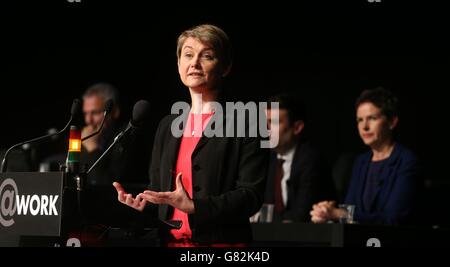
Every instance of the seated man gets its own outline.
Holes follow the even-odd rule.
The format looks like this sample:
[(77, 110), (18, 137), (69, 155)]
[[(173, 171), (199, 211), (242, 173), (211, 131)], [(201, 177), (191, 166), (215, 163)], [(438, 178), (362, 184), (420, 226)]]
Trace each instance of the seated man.
[[(82, 143), (81, 165), (89, 168), (96, 161), (112, 142), (115, 135), (119, 134), (119, 124), (120, 109), (118, 103), (118, 92), (116, 88), (109, 84), (103, 83), (97, 83), (87, 89), (83, 96), (83, 110), (85, 126), (82, 129), (82, 138), (87, 136), (99, 130), (104, 116), (105, 105), (107, 101), (113, 100), (113, 108), (108, 116), (106, 116), (103, 128), (100, 133), (85, 140)], [(109, 181), (116, 166), (108, 166), (112, 155), (108, 155), (91, 173), (87, 181), (92, 185), (109, 185)]]
[[(135, 131), (124, 136), (95, 167), (86, 177), (85, 191), (84, 198), (86, 203), (90, 203), (84, 210), (90, 221), (108, 224), (123, 224), (117, 220), (123, 218), (127, 220), (127, 216), (118, 216), (115, 214), (123, 212), (128, 213), (130, 212), (117, 202), (115, 191), (110, 184), (118, 179), (132, 190), (140, 191), (148, 185), (148, 178), (149, 149), (151, 138), (147, 138), (147, 132), (139, 132)], [(113, 100), (113, 107), (110, 113), (106, 116), (104, 125), (100, 133), (82, 141), (80, 160), (81, 171), (86, 172), (108, 148), (118, 134), (128, 125), (120, 119), (119, 95), (117, 89), (108, 83), (98, 83), (89, 87), (83, 95), (84, 126), (80, 137), (85, 137), (99, 130), (104, 115), (105, 105), (108, 100)], [(64, 144), (58, 149), (59, 153), (48, 158), (46, 162), (62, 164), (65, 162), (67, 154), (67, 140), (62, 140)]]
[[(274, 203), (274, 220), (285, 222), (309, 222), (310, 218), (309, 211), (312, 204), (323, 198), (334, 198), (334, 187), (329, 169), (318, 150), (308, 141), (304, 133), (306, 126), (305, 109), (301, 102), (292, 96), (286, 95), (279, 95), (270, 98), (268, 102), (279, 102), (279, 109), (268, 108), (267, 113), (268, 124), (271, 131), (270, 138), (272, 142), (278, 141), (272, 152), (266, 188), (265, 203)], [(278, 120), (276, 115), (278, 113)]]
[[(129, 211), (117, 203), (114, 189), (110, 184), (118, 179), (128, 187), (140, 191), (148, 184), (149, 142), (143, 132), (134, 132), (124, 136), (87, 176), (87, 184), (93, 190), (88, 190), (89, 194), (89, 198), (93, 198), (96, 207), (92, 208), (91, 218), (99, 217), (98, 220), (103, 222), (107, 217), (115, 221), (122, 216), (113, 215), (116, 212)], [(81, 164), (88, 170), (94, 163), (105, 151), (114, 140), (118, 133), (126, 128), (127, 124), (120, 120), (119, 94), (116, 88), (109, 84), (105, 83), (97, 83), (88, 88), (83, 96), (83, 109), (85, 126), (83, 127), (81, 136), (85, 137), (97, 131), (100, 127), (103, 117), (106, 101), (113, 100), (113, 107), (109, 115), (105, 118), (105, 122), (103, 128), (100, 133), (82, 142), (81, 158)]]
[[(106, 83), (97, 83), (88, 88), (83, 96), (83, 109), (85, 126), (83, 127), (81, 136), (85, 137), (97, 131), (100, 127), (103, 117), (106, 101), (113, 100), (113, 107), (110, 113), (105, 119), (104, 127), (99, 134), (87, 139), (82, 142), (82, 147), (81, 162), (87, 169), (91, 167), (94, 163), (105, 151), (112, 142), (119, 132), (125, 129), (127, 124), (120, 120), (120, 116), (119, 97), (117, 89), (111, 85)], [(88, 184), (110, 187), (112, 182), (117, 180), (119, 176), (123, 183), (147, 184), (147, 174), (149, 154), (148, 149), (150, 144), (143, 132), (134, 132), (131, 134), (125, 135), (122, 140), (118, 143), (114, 147), (91, 172), (88, 177)]]

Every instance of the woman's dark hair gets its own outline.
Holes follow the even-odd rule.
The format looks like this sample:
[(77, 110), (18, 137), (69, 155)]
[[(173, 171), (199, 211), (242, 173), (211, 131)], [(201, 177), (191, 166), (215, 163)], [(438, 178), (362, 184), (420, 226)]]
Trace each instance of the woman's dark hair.
[(398, 100), (396, 96), (390, 91), (382, 87), (376, 87), (378, 88), (364, 90), (357, 99), (355, 105), (355, 109), (358, 109), (359, 106), (364, 103), (371, 103), (380, 109), (383, 115), (385, 115), (389, 120), (398, 115)]

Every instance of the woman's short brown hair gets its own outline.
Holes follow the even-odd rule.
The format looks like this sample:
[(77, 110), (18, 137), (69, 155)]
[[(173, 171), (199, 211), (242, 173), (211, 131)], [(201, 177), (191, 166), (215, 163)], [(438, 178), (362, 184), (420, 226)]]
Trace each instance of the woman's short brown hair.
[(182, 47), (187, 38), (191, 37), (201, 41), (211, 46), (213, 50), (217, 53), (222, 65), (225, 69), (231, 65), (232, 61), (232, 49), (231, 44), (227, 35), (223, 30), (216, 26), (209, 24), (203, 24), (191, 28), (187, 30), (180, 34), (177, 41), (177, 58), (180, 58)]

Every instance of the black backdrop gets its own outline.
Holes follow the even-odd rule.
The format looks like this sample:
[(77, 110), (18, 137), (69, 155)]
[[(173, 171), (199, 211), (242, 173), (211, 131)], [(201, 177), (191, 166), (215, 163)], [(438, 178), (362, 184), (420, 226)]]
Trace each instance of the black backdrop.
[(322, 1), (316, 5), (299, 3), (286, 5), (278, 1), (265, 4), (226, 2), (211, 3), (199, 2), (163, 3), (164, 7), (130, 1), (100, 1), (84, 0), (77, 4), (63, 0), (50, 3), (39, 1), (1, 4), (1, 89), (0, 112), (2, 119), (0, 147), (7, 147), (19, 141), (43, 134), (49, 127), (62, 127), (68, 117), (72, 99), (80, 96), (86, 87), (97, 81), (108, 81), (120, 88), (124, 112), (123, 117), (128, 120), (133, 104), (140, 99), (150, 100), (152, 107), (152, 128), (164, 114), (170, 113), (171, 103), (188, 99), (187, 89), (179, 82), (176, 64), (176, 38), (181, 31), (197, 24), (207, 22), (217, 24), (229, 34), (235, 49), (234, 67), (228, 81), (229, 94), (244, 101), (263, 100), (269, 95), (281, 91), (289, 91), (304, 96), (311, 118), (310, 132), (332, 163), (341, 152), (361, 150), (363, 146), (356, 131), (353, 102), (362, 89), (382, 85), (394, 90), (401, 99), (401, 121), (398, 133), (400, 141), (411, 147), (425, 160), (428, 180), (445, 182), (449, 179), (446, 166), (448, 146), (447, 137), (448, 102), (444, 95), (448, 87), (449, 59), (445, 10), (428, 2), (420, 4), (408, 3), (370, 3), (366, 1), (356, 1), (352, 3), (329, 3)]

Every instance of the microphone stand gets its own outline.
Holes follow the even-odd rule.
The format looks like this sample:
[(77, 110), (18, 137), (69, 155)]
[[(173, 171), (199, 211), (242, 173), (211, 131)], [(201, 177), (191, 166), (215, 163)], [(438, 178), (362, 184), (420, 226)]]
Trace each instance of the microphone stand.
[(53, 136), (58, 135), (65, 131), (71, 123), (73, 119), (73, 115), (71, 115), (71, 116), (68, 123), (65, 125), (63, 129), (58, 132), (45, 135), (45, 136), (38, 137), (30, 140), (24, 141), (14, 145), (7, 150), (4, 155), (3, 158), (1, 165), (0, 172), (2, 173), (6, 172), (7, 168), (7, 158), (11, 150), (12, 151), (14, 149), (27, 143), (32, 143), (41, 141), (45, 139)]
[(82, 138), (81, 141), (85, 141), (85, 140), (90, 138), (98, 134), (102, 131), (106, 118), (106, 117), (112, 110), (113, 106), (113, 102), (111, 99), (106, 102), (105, 107), (103, 114), (103, 116), (99, 130), (87, 136)]
[(58, 132), (49, 134), (29, 140), (16, 144), (9, 148), (5, 153), (3, 157), (0, 169), (0, 173), (2, 173), (6, 172), (7, 168), (7, 159), (8, 155), (13, 149), (28, 143), (39, 142), (47, 138), (58, 135), (64, 132), (69, 126), (81, 110), (81, 106), (80, 101), (79, 99), (74, 99), (73, 103), (72, 103), (70, 119), (63, 129)]
[(83, 245), (82, 235), (85, 228), (88, 224), (84, 212), (83, 206), (82, 199), (84, 199), (83, 194), (84, 188), (85, 174), (80, 172), (67, 172), (67, 166), (61, 166), (61, 170), (64, 171), (64, 176), (63, 211), (63, 221), (62, 225), (64, 226), (62, 237), (69, 238), (69, 233), (76, 234), (79, 240)]
[(100, 125), (99, 130), (98, 130), (95, 132), (87, 136), (83, 137), (82, 137), (81, 141), (85, 141), (85, 140), (90, 138), (98, 134), (102, 131), (105, 121), (105, 120), (107, 113), (108, 112), (104, 111), (104, 115)]
[(88, 170), (86, 173), (87, 176), (98, 164), (109, 152), (115, 145), (116, 143), (120, 141), (125, 134), (126, 133), (132, 128), (131, 124), (129, 124), (127, 128), (123, 131), (118, 134), (114, 139), (114, 140), (104, 152), (93, 164)]

